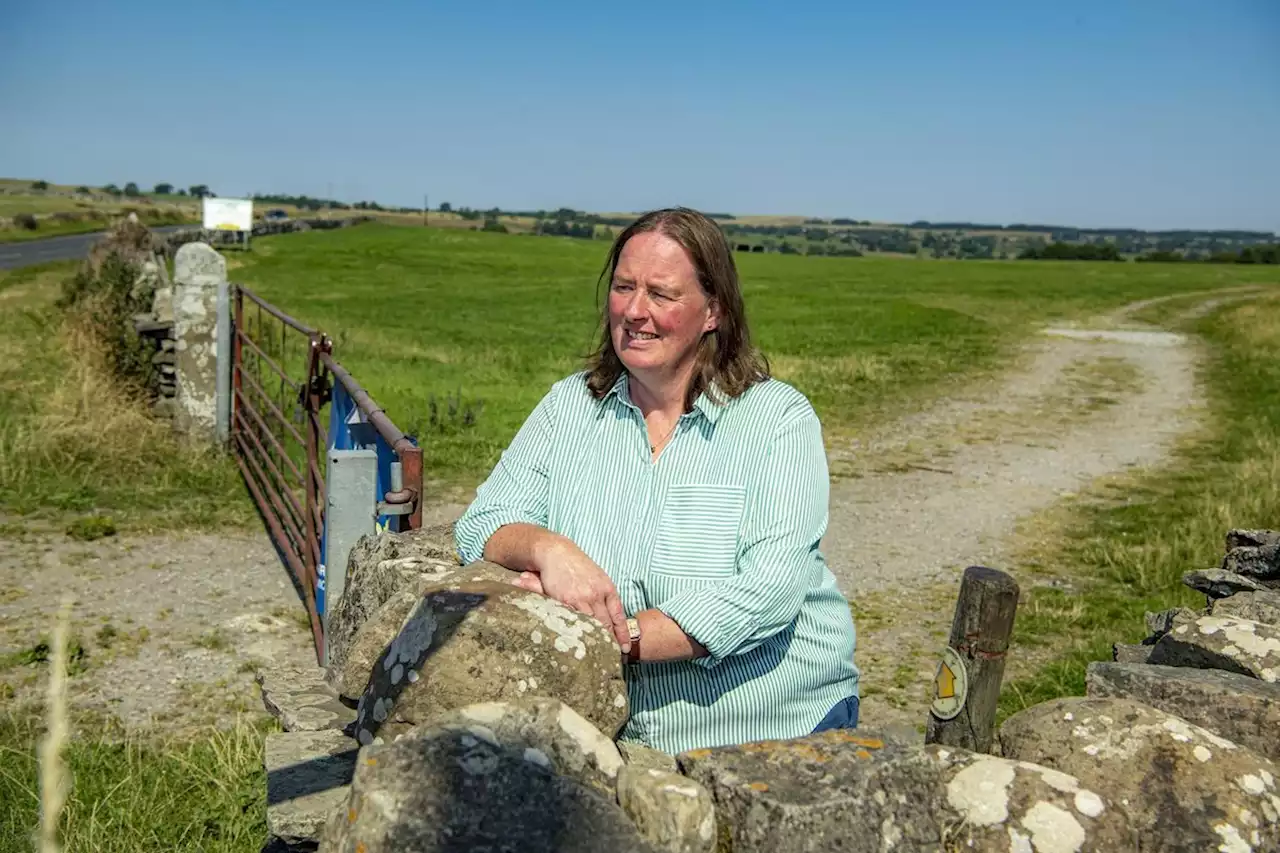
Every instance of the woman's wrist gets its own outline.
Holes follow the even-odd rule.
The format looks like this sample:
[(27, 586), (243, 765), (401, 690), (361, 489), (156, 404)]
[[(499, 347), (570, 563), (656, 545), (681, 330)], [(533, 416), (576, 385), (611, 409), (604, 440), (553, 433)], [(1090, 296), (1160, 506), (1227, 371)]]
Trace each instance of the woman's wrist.
[(531, 544), (530, 553), (530, 564), (526, 570), (540, 574), (549, 567), (563, 562), (577, 546), (568, 538), (558, 533), (542, 528)]

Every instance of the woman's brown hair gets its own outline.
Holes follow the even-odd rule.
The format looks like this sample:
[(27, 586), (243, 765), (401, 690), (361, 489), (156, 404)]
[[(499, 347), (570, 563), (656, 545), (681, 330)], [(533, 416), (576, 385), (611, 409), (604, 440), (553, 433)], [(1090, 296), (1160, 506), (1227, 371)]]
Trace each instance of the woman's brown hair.
[[(657, 210), (645, 214), (620, 233), (613, 243), (599, 280), (610, 287), (624, 246), (635, 235), (648, 232), (661, 233), (681, 245), (691, 260), (704, 293), (720, 307), (717, 329), (704, 334), (699, 344), (692, 380), (685, 401), (685, 411), (690, 410), (697, 397), (706, 391), (713, 400), (717, 392), (732, 400), (753, 384), (770, 377), (767, 359), (752, 346), (737, 272), (729, 244), (717, 224), (707, 216), (687, 208), (677, 207)], [(614, 349), (608, 323), (607, 298), (602, 309), (600, 343), (588, 358), (588, 388), (598, 400), (611, 389), (625, 369)]]

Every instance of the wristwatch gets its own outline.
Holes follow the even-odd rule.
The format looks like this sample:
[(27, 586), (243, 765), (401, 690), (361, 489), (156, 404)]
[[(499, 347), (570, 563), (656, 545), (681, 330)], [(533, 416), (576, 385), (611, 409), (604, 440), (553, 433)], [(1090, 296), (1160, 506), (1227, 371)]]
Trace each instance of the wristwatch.
[(639, 662), (639, 643), (641, 635), (640, 627), (638, 619), (633, 617), (626, 620), (631, 648), (626, 657), (629, 662)]

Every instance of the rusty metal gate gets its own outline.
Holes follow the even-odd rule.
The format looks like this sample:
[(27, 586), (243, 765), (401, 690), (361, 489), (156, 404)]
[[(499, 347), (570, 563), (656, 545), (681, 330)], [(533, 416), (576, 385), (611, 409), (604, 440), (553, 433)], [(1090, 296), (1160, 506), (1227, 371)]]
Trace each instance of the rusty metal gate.
[(242, 286), (234, 286), (234, 334), (232, 340), (232, 371), (231, 444), (237, 464), (279, 554), (294, 576), (308, 613), (318, 659), (323, 656), (323, 620), (316, 598), (325, 558), (326, 490), (322, 462), (331, 441), (325, 423), (334, 381), (340, 383), (363, 417), (398, 460), (402, 481), (382, 496), (377, 509), (396, 516), (400, 530), (421, 526), (422, 465), (420, 448), (397, 428), (353, 377), (334, 360), (331, 340), (319, 330), (308, 327)]

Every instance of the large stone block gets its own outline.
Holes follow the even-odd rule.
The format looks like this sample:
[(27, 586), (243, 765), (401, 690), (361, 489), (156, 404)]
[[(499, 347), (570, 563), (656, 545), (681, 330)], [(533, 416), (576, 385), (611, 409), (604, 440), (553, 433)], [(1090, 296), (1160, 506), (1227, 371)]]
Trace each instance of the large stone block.
[(1257, 581), (1234, 572), (1225, 571), (1221, 569), (1192, 570), (1183, 575), (1183, 584), (1203, 593), (1210, 599), (1223, 598), (1242, 592), (1264, 589), (1263, 585)]
[(357, 756), (357, 744), (339, 732), (331, 731), (274, 733), (268, 735), (265, 742), (264, 761), (267, 777), (267, 825), (272, 838), (290, 848), (303, 848), (316, 844), (330, 815), (346, 799)]
[(1006, 851), (1115, 851), (1136, 849), (1134, 835), (1114, 805), (1065, 773), (1031, 764), (946, 747), (893, 743), (868, 732), (837, 730), (795, 739), (689, 751), (677, 757), (683, 771), (713, 792), (720, 847), (738, 853), (804, 853), (839, 850), (849, 853), (936, 853), (943, 850)]
[(341, 669), (352, 641), (358, 631), (381, 606), (399, 591), (412, 588), (420, 575), (433, 575), (461, 565), (454, 549), (452, 525), (435, 525), (405, 533), (385, 532), (361, 537), (350, 551), (343, 594), (337, 600), (329, 602), (329, 621), (327, 641), (328, 665), (331, 678)]
[(678, 772), (678, 767), (674, 756), (639, 743), (619, 739), (617, 746), (625, 764), (633, 767), (645, 769), (654, 769), (673, 773)]
[(1154, 646), (1139, 644), (1114, 643), (1112, 648), (1113, 660), (1122, 663), (1146, 663)]
[(626, 766), (620, 771), (617, 782), (617, 801), (639, 830), (641, 835), (657, 847), (670, 853), (712, 853), (716, 847), (715, 807), (710, 792), (694, 780), (676, 773), (657, 769)]
[(1088, 695), (1095, 698), (1123, 698), (1132, 699), (1181, 718), (1274, 760), (1280, 759), (1280, 684), (1271, 684), (1245, 675), (1213, 669), (1199, 669), (1150, 665), (1095, 662), (1089, 665), (1086, 678)]
[(1075, 698), (1049, 701), (1009, 717), (999, 731), (1003, 755), (1051, 767), (1071, 775), (1115, 805), (1138, 833), (1134, 851), (1190, 850), (1280, 850), (1280, 798), (1275, 779), (1280, 772), (1269, 759), (1179, 718), (1132, 700), (1116, 698)]
[(1260, 529), (1232, 529), (1225, 535), (1227, 551), (1240, 547), (1258, 547), (1280, 545), (1280, 531)]
[(1144, 622), (1151, 636), (1145, 644), (1151, 644), (1174, 626), (1175, 618), (1193, 619), (1200, 615), (1186, 607), (1180, 607), (1157, 612), (1145, 612), (1144, 617)]
[[(432, 525), (404, 533), (385, 532), (360, 538), (349, 555), (345, 592), (331, 605), (327, 642), (327, 677), (340, 694), (352, 699), (358, 698), (366, 684), (372, 663), (395, 635), (406, 613), (403, 603), (380, 614), (386, 604), (399, 593), (408, 593), (416, 597), (435, 587), (477, 580), (508, 581), (516, 574), (496, 564), (479, 561), (463, 567), (454, 546), (453, 524)], [(365, 625), (378, 625), (362, 637)], [(348, 663), (353, 654), (361, 659)], [(389, 615), (398, 611), (398, 620)]]
[(323, 670), (318, 667), (300, 667), (290, 664), (263, 667), (255, 675), (267, 711), (278, 718), (284, 731), (318, 731), (343, 728), (355, 719), (354, 711), (342, 703), (336, 693), (323, 679)]
[(480, 724), (470, 730), (419, 728), (393, 743), (362, 748), (347, 800), (330, 816), (320, 849), (329, 853), (456, 853), (463, 851), (504, 851), (508, 853), (597, 853), (653, 853), (655, 848), (639, 836), (636, 828), (614, 801), (552, 770), (546, 756), (523, 746), (505, 746)]
[(359, 704), (356, 733), (364, 745), (379, 737), (389, 740), (440, 713), (480, 702), (515, 700), (527, 695), (553, 696), (568, 704), (613, 740), (629, 715), (619, 647), (610, 632), (600, 623), (549, 598), (506, 584), (486, 582), (460, 584), (456, 589), (434, 589), (424, 595), (375, 665)]
[(1162, 665), (1221, 669), (1255, 677), (1268, 682), (1276, 682), (1280, 674), (1280, 628), (1262, 623), (1225, 616), (1210, 615), (1191, 619), (1177, 618), (1173, 628), (1156, 643), (1147, 662)]
[(1229, 616), (1263, 623), (1280, 627), (1280, 591), (1262, 590), (1251, 592), (1242, 592), (1213, 602), (1210, 613), (1215, 616)]
[(594, 789), (607, 798), (614, 798), (618, 774), (623, 765), (623, 760), (615, 743), (569, 706), (556, 699), (538, 696), (503, 702), (488, 702), (471, 705), (441, 714), (423, 724), (423, 728), (440, 731), (455, 730), (472, 733), (480, 732), (486, 739), (495, 741), (504, 747), (522, 749), (556, 773)]
[(426, 592), (439, 589), (455, 589), (462, 584), (480, 582), (508, 583), (515, 574), (497, 564), (481, 561), (463, 566), (450, 567), (434, 573), (415, 574), (406, 581), (406, 585), (387, 600), (357, 630), (345, 649), (345, 654), (339, 663), (331, 660), (327, 670), (330, 681), (340, 694), (351, 699), (359, 699), (367, 685), (375, 662), (401, 630), (406, 619)]
[(1249, 545), (1232, 548), (1226, 553), (1222, 566), (1223, 570), (1253, 578), (1264, 584), (1273, 586), (1280, 581), (1280, 544), (1267, 544), (1265, 545)]

